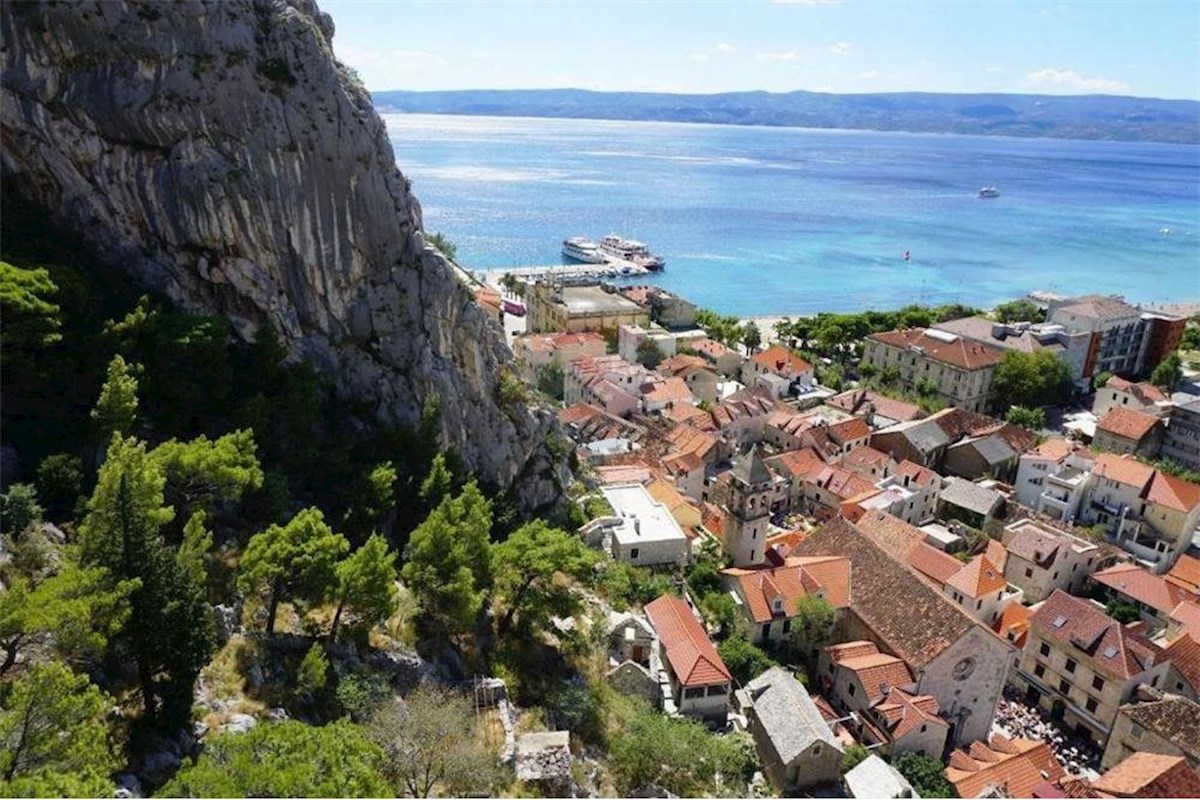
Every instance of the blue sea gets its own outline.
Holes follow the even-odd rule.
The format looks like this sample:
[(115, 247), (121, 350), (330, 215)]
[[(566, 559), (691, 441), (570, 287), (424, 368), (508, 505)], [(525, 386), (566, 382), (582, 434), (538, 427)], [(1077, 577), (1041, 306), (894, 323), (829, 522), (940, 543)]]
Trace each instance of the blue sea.
[[(412, 115), (385, 115), (396, 158), (422, 202), (427, 230), (444, 232), (456, 245), (460, 263), (473, 270), (559, 263), (562, 238), (616, 233), (645, 241), (669, 263), (654, 281), (708, 308), (743, 316), (894, 307), (908, 302), (935, 303), (954, 301), (986, 306), (1034, 291), (1123, 293), (1129, 300), (1153, 302), (1200, 300), (1200, 146), (664, 123)], [(1001, 188), (1000, 198), (980, 199), (976, 191), (987, 183)]]

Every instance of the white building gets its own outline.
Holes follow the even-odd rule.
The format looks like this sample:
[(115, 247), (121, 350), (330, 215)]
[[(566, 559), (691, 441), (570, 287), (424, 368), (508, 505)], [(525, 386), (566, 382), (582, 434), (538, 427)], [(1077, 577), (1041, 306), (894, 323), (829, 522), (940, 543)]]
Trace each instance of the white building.
[(687, 564), (690, 558), (690, 541), (670, 511), (651, 496), (639, 482), (601, 487), (601, 491), (615, 512), (606, 528), (606, 537), (610, 543), (611, 553), (614, 559), (638, 566), (674, 566)]

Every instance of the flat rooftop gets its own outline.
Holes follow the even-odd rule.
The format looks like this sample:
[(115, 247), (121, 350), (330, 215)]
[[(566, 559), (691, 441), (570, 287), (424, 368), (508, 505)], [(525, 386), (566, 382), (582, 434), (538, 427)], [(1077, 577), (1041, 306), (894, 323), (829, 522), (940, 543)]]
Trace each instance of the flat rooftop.
[(570, 314), (629, 313), (646, 312), (641, 306), (616, 292), (607, 292), (598, 285), (588, 285), (586, 286), (563, 286), (562, 291), (562, 301)]
[(641, 484), (624, 484), (601, 487), (601, 492), (613, 508), (614, 516), (622, 517), (622, 525), (613, 529), (613, 536), (621, 545), (635, 545), (641, 543), (687, 540), (685, 533), (667, 508), (653, 498)]

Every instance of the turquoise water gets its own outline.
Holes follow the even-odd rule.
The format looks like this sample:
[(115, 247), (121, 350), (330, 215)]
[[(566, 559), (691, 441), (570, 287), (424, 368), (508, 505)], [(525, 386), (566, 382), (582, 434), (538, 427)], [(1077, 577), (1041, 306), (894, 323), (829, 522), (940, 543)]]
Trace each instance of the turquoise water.
[[(427, 230), (441, 230), (457, 245), (459, 261), (472, 270), (560, 263), (560, 240), (571, 235), (601, 236), (613, 232), (645, 241), (669, 263), (656, 281), (706, 307), (738, 315), (788, 314), (957, 301), (987, 306), (1038, 289), (1067, 293), (1120, 292), (1137, 301), (1200, 300), (1200, 146), (653, 123), (406, 115), (385, 116), (398, 161), (422, 202)], [(982, 200), (975, 193), (984, 183), (1000, 186), (1002, 197)]]

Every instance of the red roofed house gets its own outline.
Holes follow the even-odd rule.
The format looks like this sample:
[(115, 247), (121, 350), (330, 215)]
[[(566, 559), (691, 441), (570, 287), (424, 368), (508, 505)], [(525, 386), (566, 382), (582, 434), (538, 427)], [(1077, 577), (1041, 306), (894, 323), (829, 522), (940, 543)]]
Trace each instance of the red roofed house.
[(998, 567), (984, 554), (979, 554), (948, 579), (943, 590), (969, 614), (990, 626), (994, 625), (1008, 606), (1023, 600), (1023, 593), (1019, 588), (1007, 582), (1003, 570)]
[(1155, 574), (1139, 565), (1130, 563), (1120, 563), (1092, 574), (1092, 581), (1106, 590), (1108, 597), (1135, 606), (1150, 627), (1165, 627), (1172, 612), (1184, 601), (1200, 602), (1200, 598), (1171, 582), (1164, 576)]
[(1157, 454), (1163, 435), (1162, 419), (1154, 415), (1121, 407), (1115, 407), (1099, 420), (1093, 440), (1093, 446), (1098, 449), (1119, 454), (1134, 453), (1151, 457)]
[(751, 640), (754, 644), (786, 642), (790, 635), (792, 621), (797, 613), (797, 603), (802, 596), (815, 596), (824, 599), (835, 608), (844, 608), (850, 601), (850, 567), (847, 559), (839, 557), (791, 557), (782, 564), (722, 570), (722, 574), (743, 615), (752, 626)]
[(682, 598), (666, 594), (646, 605), (645, 612), (658, 637), (669, 682), (673, 704), (680, 713), (724, 721), (728, 710), (731, 688), (732, 676), (689, 605)]
[(1106, 528), (1112, 541), (1157, 573), (1165, 572), (1190, 545), (1200, 522), (1200, 485), (1166, 474), (1127, 455), (1103, 453), (1096, 457), (1086, 495), (1081, 503), (1079, 524), (1088, 525), (1099, 524)]
[(1065, 771), (1046, 743), (1023, 739), (1013, 739), (994, 733), (988, 743), (976, 742), (965, 748), (952, 753), (945, 771), (946, 778), (954, 786), (957, 796), (962, 798), (1001, 797), (1021, 798), (1034, 796), (1033, 789), (1041, 783), (1058, 781), (1065, 776)]
[(1102, 797), (1131, 798), (1173, 798), (1200, 797), (1200, 777), (1183, 756), (1158, 754), (1146, 752), (1135, 752), (1090, 783), (1092, 787)]
[[(782, 345), (775, 345), (749, 358), (742, 366), (742, 382), (749, 387), (761, 386), (774, 389), (777, 385), (784, 390), (783, 395), (776, 392), (776, 396), (783, 396), (791, 385), (811, 386), (814, 378), (813, 366)], [(761, 381), (766, 376), (783, 379), (783, 382), (773, 380)]]
[(1026, 700), (1037, 703), (1066, 725), (1104, 745), (1120, 705), (1128, 701), (1140, 683), (1160, 687), (1166, 678), (1169, 663), (1160, 648), (1148, 640), (1141, 631), (1110, 618), (1099, 604), (1055, 590), (1033, 615), (1018, 666), (1013, 672), (1010, 682), (1026, 692)]
[(1104, 386), (1096, 391), (1092, 411), (1097, 418), (1102, 418), (1115, 408), (1122, 408), (1159, 415), (1163, 408), (1157, 404), (1166, 402), (1169, 398), (1157, 387), (1147, 382), (1134, 383), (1114, 375), (1106, 382)]
[(546, 366), (553, 365), (563, 368), (572, 361), (584, 357), (597, 357), (607, 354), (607, 342), (601, 334), (593, 332), (532, 334), (516, 337), (511, 345), (525, 380), (536, 382), (539, 369)]
[(899, 370), (901, 382), (906, 390), (915, 391), (919, 382), (932, 381), (937, 387), (937, 396), (948, 404), (970, 411), (981, 411), (986, 407), (995, 368), (1004, 353), (1002, 349), (942, 331), (914, 328), (873, 334), (866, 339), (863, 362), (872, 364), (879, 373), (888, 369)]
[(737, 376), (743, 362), (743, 357), (736, 351), (713, 339), (705, 338), (693, 342), (691, 347), (715, 369), (718, 373), (727, 377)]

